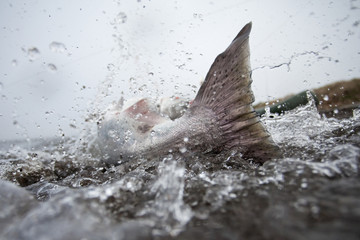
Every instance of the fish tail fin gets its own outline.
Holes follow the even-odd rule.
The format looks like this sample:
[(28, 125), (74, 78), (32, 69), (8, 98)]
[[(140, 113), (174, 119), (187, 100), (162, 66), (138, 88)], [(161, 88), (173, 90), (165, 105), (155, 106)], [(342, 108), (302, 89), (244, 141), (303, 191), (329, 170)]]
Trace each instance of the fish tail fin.
[(222, 149), (228, 150), (235, 149), (242, 153), (242, 156), (247, 159), (262, 163), (272, 158), (278, 154), (278, 148), (273, 141), (271, 137), (264, 127), (252, 106), (254, 100), (254, 96), (251, 87), (252, 80), (251, 77), (250, 56), (249, 43), (249, 36), (251, 29), (251, 22), (246, 25), (243, 28), (224, 52), (217, 56), (208, 73), (191, 107), (201, 106), (212, 110), (216, 117), (216, 121), (222, 137)]

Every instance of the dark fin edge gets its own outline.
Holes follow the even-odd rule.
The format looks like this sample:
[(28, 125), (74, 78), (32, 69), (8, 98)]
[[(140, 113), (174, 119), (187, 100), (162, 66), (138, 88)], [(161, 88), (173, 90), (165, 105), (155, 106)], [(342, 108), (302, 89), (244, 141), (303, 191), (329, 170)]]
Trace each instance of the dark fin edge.
[(252, 23), (246, 24), (243, 28), (225, 51), (217, 56), (208, 73), (191, 107), (192, 108), (199, 106), (205, 107), (210, 109), (216, 114), (218, 125), (222, 133), (223, 147), (228, 150), (233, 149), (240, 151), (244, 158), (262, 163), (278, 155), (279, 151), (271, 137), (265, 129), (253, 108), (254, 96), (251, 87), (252, 80), (251, 76), (249, 39)]

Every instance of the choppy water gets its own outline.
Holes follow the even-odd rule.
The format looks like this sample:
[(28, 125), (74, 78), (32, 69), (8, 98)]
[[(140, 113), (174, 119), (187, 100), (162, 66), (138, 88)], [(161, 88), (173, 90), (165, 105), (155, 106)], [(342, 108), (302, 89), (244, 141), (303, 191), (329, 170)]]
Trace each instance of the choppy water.
[(319, 115), (311, 104), (288, 113), (283, 116), (265, 116), (262, 120), (283, 152), (283, 157), (266, 162), (263, 166), (247, 163), (237, 153), (188, 157), (171, 155), (150, 159), (140, 159), (117, 166), (108, 166), (101, 162), (95, 140), (95, 130), (90, 129), (82, 135), (81, 139), (50, 139), (27, 142), (3, 143), (0, 160), (0, 239), (199, 239), (360, 239), (360, 176), (359, 172), (360, 152), (360, 110), (354, 110), (353, 115), (345, 119), (328, 118)]

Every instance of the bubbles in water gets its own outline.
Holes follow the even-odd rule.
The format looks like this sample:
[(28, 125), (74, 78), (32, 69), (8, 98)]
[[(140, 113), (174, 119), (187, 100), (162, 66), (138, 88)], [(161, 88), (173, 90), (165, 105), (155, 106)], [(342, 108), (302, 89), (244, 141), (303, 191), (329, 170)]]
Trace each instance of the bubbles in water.
[(49, 47), (52, 52), (62, 53), (66, 51), (66, 47), (63, 43), (57, 42), (53, 41), (55, 42), (50, 43)]

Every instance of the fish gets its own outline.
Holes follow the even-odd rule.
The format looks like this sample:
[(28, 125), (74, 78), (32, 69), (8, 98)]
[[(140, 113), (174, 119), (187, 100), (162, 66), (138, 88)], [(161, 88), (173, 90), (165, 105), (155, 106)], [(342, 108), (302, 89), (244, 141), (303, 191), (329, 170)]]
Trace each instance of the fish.
[[(243, 27), (223, 53), (218, 55), (209, 70), (204, 81), (191, 104), (183, 104), (184, 107), (171, 108), (175, 113), (171, 116), (159, 110), (164, 106), (152, 104), (150, 100), (145, 98), (128, 107), (123, 107), (119, 104), (106, 112), (98, 122), (98, 142), (105, 162), (112, 164), (120, 164), (135, 158), (144, 157), (162, 156), (171, 153), (205, 154), (217, 154), (226, 151), (239, 153), (243, 159), (261, 164), (277, 156), (279, 149), (256, 113), (252, 105), (255, 99), (251, 87), (252, 80), (251, 76), (249, 38), (252, 26), (251, 22)], [(163, 108), (169, 110), (169, 104)]]

